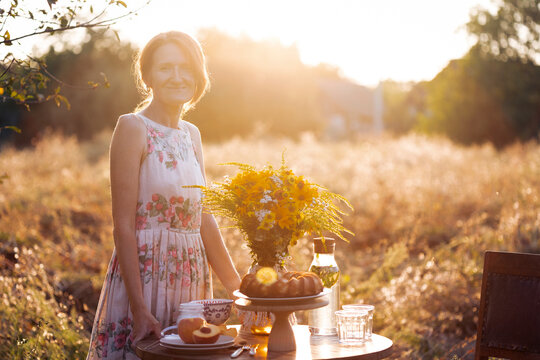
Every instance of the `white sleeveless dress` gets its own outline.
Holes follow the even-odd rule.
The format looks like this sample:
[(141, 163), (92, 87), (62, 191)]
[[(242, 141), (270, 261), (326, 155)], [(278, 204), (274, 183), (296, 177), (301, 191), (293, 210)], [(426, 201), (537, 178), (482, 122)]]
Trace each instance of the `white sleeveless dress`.
[[(138, 113), (137, 118), (145, 123), (147, 130), (147, 154), (140, 167), (138, 201), (136, 215), (136, 235), (139, 257), (138, 259), (144, 299), (147, 307), (160, 323), (163, 328), (175, 323), (180, 303), (198, 299), (212, 298), (211, 276), (200, 232), (202, 210), (200, 189), (182, 187), (190, 185), (204, 185), (204, 180), (188, 128), (183, 120), (177, 129), (166, 127)], [(120, 272), (115, 249), (110, 262), (96, 312), (87, 359), (138, 359), (131, 346), (132, 315), (125, 286)]]

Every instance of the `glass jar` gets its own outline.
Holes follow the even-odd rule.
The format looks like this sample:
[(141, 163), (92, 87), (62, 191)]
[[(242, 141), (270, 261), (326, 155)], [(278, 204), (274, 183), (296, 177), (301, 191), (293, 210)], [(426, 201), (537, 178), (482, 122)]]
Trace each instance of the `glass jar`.
[(179, 307), (177, 320), (176, 321), (177, 326), (181, 319), (190, 318), (200, 318), (204, 320), (205, 320), (204, 311), (204, 307), (202, 304), (194, 303), (181, 303)]
[(313, 244), (314, 255), (313, 260), (310, 266), (309, 271), (316, 273), (322, 280), (325, 289), (329, 289), (329, 304), (321, 308), (315, 309), (308, 312), (308, 322), (310, 332), (314, 335), (334, 335), (337, 333), (336, 328), (336, 322), (335, 313), (339, 308), (340, 286), (339, 281), (340, 275), (340, 271), (334, 257), (335, 245), (335, 239), (326, 237), (324, 238), (315, 238)]

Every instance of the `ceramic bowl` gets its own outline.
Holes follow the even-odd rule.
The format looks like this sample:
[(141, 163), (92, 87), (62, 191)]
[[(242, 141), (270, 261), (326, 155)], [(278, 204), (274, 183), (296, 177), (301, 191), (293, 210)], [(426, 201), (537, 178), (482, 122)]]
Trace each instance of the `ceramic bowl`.
[(230, 316), (233, 300), (227, 299), (206, 299), (202, 300), (191, 301), (195, 303), (203, 304), (203, 313), (207, 322), (215, 325), (219, 325), (224, 323)]

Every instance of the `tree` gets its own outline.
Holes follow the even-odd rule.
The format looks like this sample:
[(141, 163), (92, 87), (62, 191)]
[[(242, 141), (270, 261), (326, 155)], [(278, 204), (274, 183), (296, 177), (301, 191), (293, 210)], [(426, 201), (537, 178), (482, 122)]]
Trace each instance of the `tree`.
[[(52, 35), (56, 36), (79, 29), (109, 28), (119, 20), (135, 13), (141, 9), (131, 10), (127, 9), (127, 4), (120, 0), (103, 0), (98, 3), (81, 0), (51, 0), (43, 1), (43, 6), (35, 8), (35, 2), (30, 3), (24, 0), (12, 0), (6, 8), (0, 8), (0, 51), (4, 56), (0, 63), (0, 99), (4, 101), (14, 101), (29, 108), (30, 104), (39, 103), (51, 100), (58, 106), (62, 104), (69, 108), (69, 100), (60, 92), (66, 83), (50, 71), (42, 57), (29, 55), (25, 56), (15, 51), (10, 51), (11, 47), (15, 48), (28, 38), (43, 35)], [(94, 88), (100, 86), (109, 86), (108, 78), (104, 74), (100, 82), (89, 81), (83, 85), (70, 86), (82, 88)], [(124, 12), (118, 16), (108, 17), (108, 13), (118, 7), (125, 8)], [(29, 30), (14, 36), (15, 30), (22, 27)], [(4, 126), (15, 130), (13, 126)], [(2, 127), (0, 123), (0, 132)]]
[(514, 135), (510, 130), (499, 103), (479, 80), (478, 74), (470, 59), (466, 58), (453, 61), (429, 83), (426, 101), (426, 109), (419, 117), (418, 129), (430, 133), (438, 133), (447, 135), (451, 139), (460, 143), (469, 144), (490, 141), (497, 145), (504, 145), (513, 139)]
[[(78, 29), (109, 28), (119, 20), (136, 13), (140, 9), (132, 10), (127, 9), (127, 4), (121, 0), (102, 0), (96, 5), (96, 1), (88, 2), (84, 0), (47, 0), (48, 7), (35, 7), (36, 3), (23, 0), (11, 0), (11, 2), (0, 3), (0, 53), (3, 57), (0, 61), (0, 102), (13, 102), (24, 105), (28, 109), (31, 104), (54, 101), (58, 108), (63, 103), (69, 110), (70, 104), (67, 98), (63, 95), (62, 90), (66, 83), (49, 71), (43, 58), (29, 55), (21, 55), (15, 51), (7, 49), (15, 48), (24, 40), (42, 35), (58, 35)], [(100, 82), (89, 81), (85, 86), (71, 86), (82, 88), (95, 88), (99, 86), (110, 86), (105, 74)], [(111, 8), (120, 7), (126, 9), (121, 15), (111, 17), (107, 15)], [(17, 126), (10, 124), (0, 123), (0, 134), (4, 128), (20, 132)], [(13, 36), (18, 25), (31, 30)], [(0, 184), (8, 176), (0, 173)]]
[(85, 40), (76, 51), (67, 46), (63, 46), (63, 51), (57, 51), (52, 47), (43, 55), (42, 60), (49, 71), (57, 76), (67, 83), (81, 83), (89, 80), (96, 81), (101, 77), (100, 73), (107, 73), (110, 83), (109, 87), (96, 90), (91, 87), (74, 89), (68, 86), (63, 87), (64, 95), (69, 99), (70, 107), (69, 112), (66, 107), (57, 108), (55, 103), (51, 101), (32, 105), (31, 111), (27, 111), (20, 105), (15, 109), (10, 109), (8, 104), (0, 104), (0, 121), (11, 112), (15, 111), (22, 133), (12, 138), (14, 145), (21, 146), (30, 144), (32, 139), (41, 137), (45, 129), (50, 128), (68, 135), (73, 135), (82, 140), (88, 139), (105, 129), (112, 129), (119, 115), (132, 111), (140, 99), (131, 74), (131, 67), (136, 51), (133, 45), (127, 42), (118, 42), (111, 32), (89, 30)]
[(477, 37), (479, 49), (485, 54), (488, 54), (497, 59), (502, 61), (519, 59), (525, 62), (539, 63), (540, 59), (540, 5), (538, 0), (499, 0), (500, 6), (495, 14), (485, 9), (477, 9), (472, 15), (467, 25), (468, 32)]
[(504, 62), (493, 58), (487, 57), (479, 47), (475, 45), (463, 59), (454, 60), (428, 84), (425, 108), (419, 119), (418, 128), (429, 133), (442, 133), (454, 140), (466, 144), (478, 143), (489, 141), (495, 145), (501, 147), (516, 140), (527, 140), (537, 138), (540, 128), (540, 94), (538, 85), (540, 81), (540, 67), (530, 63), (525, 64), (518, 60), (508, 60)]
[(463, 58), (453, 61), (432, 80), (428, 83), (425, 108), (419, 117), (418, 128), (429, 133), (442, 133), (459, 142), (467, 144), (489, 141), (500, 147), (517, 140), (537, 139), (540, 133), (540, 67), (537, 63), (539, 59), (540, 7), (538, 0), (501, 0), (496, 14), (480, 8), (472, 16), (467, 26), (470, 33), (477, 37), (477, 42)]

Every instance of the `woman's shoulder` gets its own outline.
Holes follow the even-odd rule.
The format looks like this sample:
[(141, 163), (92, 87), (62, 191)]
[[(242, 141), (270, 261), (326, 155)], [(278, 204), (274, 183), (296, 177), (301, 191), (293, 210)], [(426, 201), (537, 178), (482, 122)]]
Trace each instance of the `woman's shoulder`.
[(145, 130), (146, 127), (143, 120), (134, 113), (130, 113), (126, 114), (120, 115), (117, 121), (116, 127), (120, 127), (128, 129), (136, 130), (137, 129), (141, 130)]
[(133, 113), (124, 114), (119, 116), (115, 129), (115, 133), (119, 133), (124, 134), (130, 136), (137, 135), (141, 135), (146, 133), (146, 127), (142, 119)]

